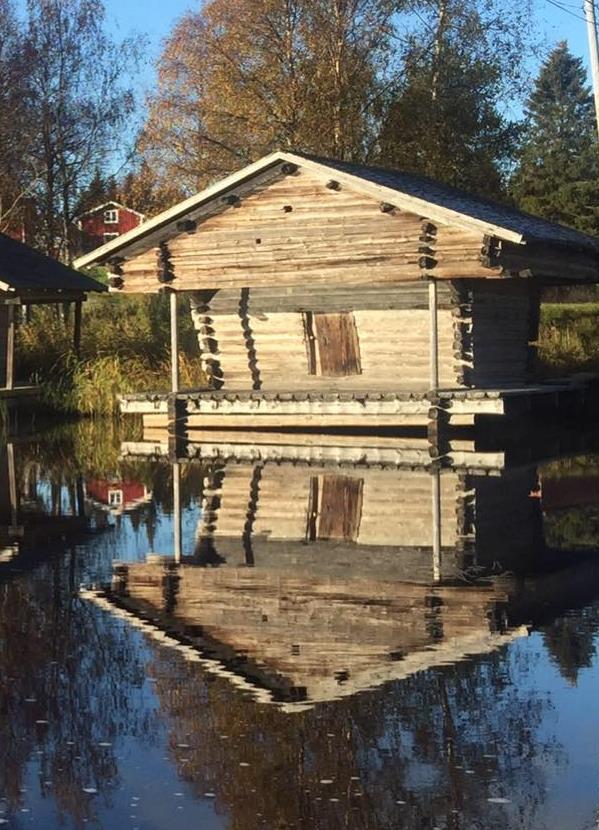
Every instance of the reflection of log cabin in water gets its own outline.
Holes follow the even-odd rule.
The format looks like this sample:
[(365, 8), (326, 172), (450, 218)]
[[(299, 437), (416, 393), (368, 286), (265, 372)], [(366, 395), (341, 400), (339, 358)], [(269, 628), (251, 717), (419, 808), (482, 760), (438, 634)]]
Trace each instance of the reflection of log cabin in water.
[(270, 568), (306, 566), (342, 574), (348, 564), (366, 574), (377, 572), (382, 564), (394, 578), (417, 582), (451, 580), (472, 565), (487, 565), (528, 553), (539, 545), (539, 503), (528, 497), (537, 480), (534, 467), (504, 471), (501, 476), (473, 475), (450, 469), (407, 469), (352, 466), (345, 467), (267, 463), (239, 464), (233, 462), (214, 467), (205, 480), (202, 518), (198, 527), (196, 555), (200, 560), (210, 554), (231, 565), (252, 565)]
[[(599, 247), (595, 238), (402, 172), (276, 152), (79, 259), (77, 267), (105, 264), (112, 268), (112, 290), (125, 293), (171, 292), (173, 352), (177, 351), (177, 294), (189, 298), (210, 390), (180, 396), (190, 426), (227, 427), (237, 421), (248, 427), (394, 426), (428, 418), (431, 403), (453, 416), (500, 415), (539, 399), (554, 402), (558, 395), (576, 394), (578, 388), (535, 385), (532, 359), (538, 331), (539, 291), (544, 284), (596, 283), (599, 278)], [(147, 424), (167, 424), (168, 396), (143, 395), (124, 399), (124, 411), (144, 413)], [(173, 392), (179, 391), (177, 364), (173, 365)]]
[[(529, 497), (536, 484), (536, 470), (528, 468), (494, 476), (464, 474), (454, 471), (321, 467), (286, 464), (239, 464), (232, 462), (213, 468), (206, 476), (195, 550), (180, 566), (162, 559), (117, 567), (110, 601), (188, 642), (271, 691), (275, 698), (324, 700), (501, 646), (509, 639), (508, 623), (527, 622), (527, 604), (513, 579), (498, 576), (486, 583), (475, 582), (479, 569), (502, 571), (517, 564), (525, 571), (539, 567), (533, 558), (541, 543), (539, 500)], [(434, 528), (438, 522), (441, 547), (436, 551)], [(518, 600), (518, 615), (510, 618), (510, 603)]]

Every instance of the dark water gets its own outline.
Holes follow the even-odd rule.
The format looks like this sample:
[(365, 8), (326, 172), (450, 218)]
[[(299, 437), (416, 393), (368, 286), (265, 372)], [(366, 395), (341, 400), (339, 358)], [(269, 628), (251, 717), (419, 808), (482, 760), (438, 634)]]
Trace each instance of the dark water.
[(383, 458), (337, 461), (283, 450), (270, 456), (212, 452), (173, 468), (156, 447), (126, 446), (107, 429), (82, 426), (57, 436), (16, 442), (0, 452), (0, 822), (9, 828), (365, 828), (596, 828), (599, 802), (599, 456), (590, 455), (506, 469), (499, 458), (484, 469), (465, 464), (436, 471)]

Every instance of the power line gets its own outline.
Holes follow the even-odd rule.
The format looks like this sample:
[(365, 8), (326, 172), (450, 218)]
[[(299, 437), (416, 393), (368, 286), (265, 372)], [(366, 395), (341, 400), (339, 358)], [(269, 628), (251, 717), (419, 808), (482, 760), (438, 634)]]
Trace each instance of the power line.
[(555, 0), (546, 0), (546, 2), (566, 13), (569, 14), (579, 20), (586, 23), (586, 19), (581, 15), (580, 15)]

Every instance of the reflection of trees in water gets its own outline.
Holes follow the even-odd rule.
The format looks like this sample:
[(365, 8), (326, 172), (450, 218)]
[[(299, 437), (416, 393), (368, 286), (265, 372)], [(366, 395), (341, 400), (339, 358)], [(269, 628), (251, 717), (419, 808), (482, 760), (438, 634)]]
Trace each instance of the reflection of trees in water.
[[(558, 748), (540, 738), (537, 729), (548, 703), (527, 689), (518, 692), (517, 681), (526, 678), (527, 664), (516, 664), (505, 650), (477, 660), (422, 673), (374, 691), (291, 714), (234, 694), (225, 681), (212, 679), (167, 649), (158, 649), (153, 668), (163, 712), (172, 723), (171, 750), (183, 778), (193, 785), (198, 796), (214, 791), (218, 809), (229, 816), (231, 830), (249, 830), (255, 826), (317, 828), (433, 828), (490, 828), (507, 826), (507, 809), (512, 827), (530, 827), (543, 797), (543, 772), (560, 761)], [(487, 803), (487, 797), (506, 793), (515, 806), (501, 807)]]
[(50, 791), (60, 814), (70, 816), (78, 825), (90, 815), (91, 803), (82, 791), (87, 787), (92, 787), (105, 794), (118, 782), (118, 768), (113, 745), (120, 735), (133, 734), (151, 739), (154, 729), (151, 713), (145, 711), (135, 694), (144, 681), (144, 668), (138, 641), (122, 623), (98, 612), (74, 596), (67, 571), (56, 561), (38, 569), (35, 573), (0, 586), (0, 713), (0, 790), (8, 800), (9, 811), (17, 809), (24, 797), (21, 792), (29, 763), (39, 766), (40, 792)]
[(557, 666), (563, 678), (572, 685), (576, 685), (580, 669), (590, 668), (596, 655), (596, 639), (599, 632), (599, 603), (581, 610), (567, 614), (542, 628), (544, 644), (552, 660)]

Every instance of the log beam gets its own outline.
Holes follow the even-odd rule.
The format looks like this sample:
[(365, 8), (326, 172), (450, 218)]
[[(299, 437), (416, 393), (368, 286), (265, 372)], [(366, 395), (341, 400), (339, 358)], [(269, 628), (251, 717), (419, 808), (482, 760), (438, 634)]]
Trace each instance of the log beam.
[(437, 282), (432, 278), (429, 282), (429, 315), (430, 335), (429, 339), (430, 357), (429, 383), (431, 391), (436, 391), (439, 387), (439, 349), (438, 326), (438, 311)]

